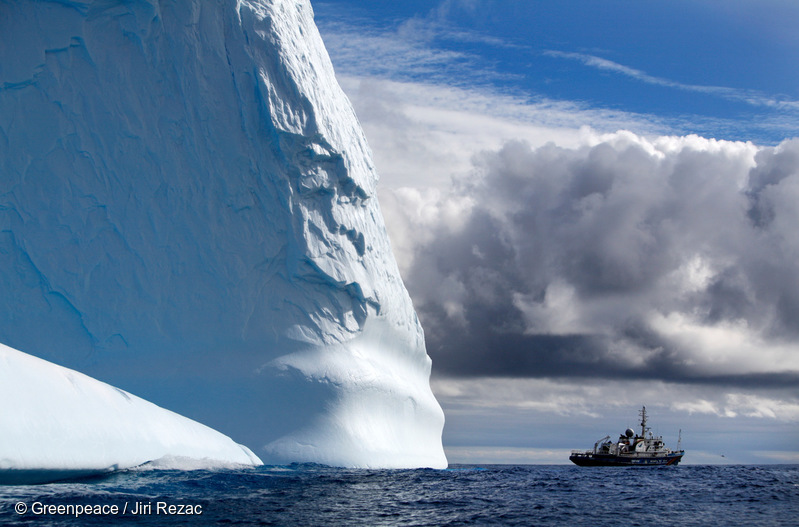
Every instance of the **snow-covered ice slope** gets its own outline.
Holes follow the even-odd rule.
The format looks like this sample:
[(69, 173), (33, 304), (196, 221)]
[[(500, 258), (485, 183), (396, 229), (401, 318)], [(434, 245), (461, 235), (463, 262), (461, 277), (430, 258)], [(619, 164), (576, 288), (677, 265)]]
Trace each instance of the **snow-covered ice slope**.
[(152, 404), (128, 393), (74, 371), (0, 345), (0, 401), (4, 402), (0, 415), (0, 428), (2, 435), (0, 446), (0, 484), (35, 483), (132, 467), (166, 458), (189, 458), (195, 460), (195, 466), (217, 466), (221, 464), (260, 465), (260, 460), (247, 448), (236, 444), (229, 438), (203, 425)]
[(307, 461), (350, 466), (414, 467), (447, 465), (440, 442), (444, 416), (429, 387), (430, 361), (425, 351), (422, 331), (394, 261), (375, 194), (376, 174), (365, 138), (351, 106), (336, 81), (307, 0), (27, 1), (3, 2), (0, 20), (0, 342), (91, 375), (207, 424), (248, 445), (266, 462)]

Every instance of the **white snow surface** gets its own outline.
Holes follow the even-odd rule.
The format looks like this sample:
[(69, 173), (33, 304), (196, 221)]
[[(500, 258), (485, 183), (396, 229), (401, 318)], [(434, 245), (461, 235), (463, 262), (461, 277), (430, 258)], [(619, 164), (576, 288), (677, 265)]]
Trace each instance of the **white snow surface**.
[(72, 476), (106, 472), (138, 466), (150, 462), (157, 464), (176, 458), (190, 459), (192, 468), (217, 468), (221, 466), (260, 465), (262, 461), (246, 447), (237, 444), (228, 437), (208, 427), (157, 406), (131, 394), (77, 372), (51, 363), (0, 344), (0, 399), (3, 403), (0, 421), (3, 437), (0, 449), (0, 483), (36, 483)]
[(397, 269), (375, 193), (377, 177), (368, 145), (350, 103), (338, 85), (307, 0), (25, 1), (4, 2), (0, 25), (0, 342), (100, 379), (211, 426), (247, 445), (268, 464), (296, 461), (359, 467), (446, 467), (441, 438), (444, 416), (429, 387), (431, 362), (425, 351), (423, 332)]

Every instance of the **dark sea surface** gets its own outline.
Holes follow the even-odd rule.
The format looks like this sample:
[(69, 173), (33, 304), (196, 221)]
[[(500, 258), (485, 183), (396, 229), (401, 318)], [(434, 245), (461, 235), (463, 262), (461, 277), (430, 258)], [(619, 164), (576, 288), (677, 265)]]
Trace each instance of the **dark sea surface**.
[[(235, 470), (199, 471), (152, 470), (120, 472), (105, 477), (58, 484), (0, 487), (0, 525), (195, 525), (363, 525), (460, 525), (711, 526), (799, 526), (799, 465), (624, 467), (620, 468), (535, 465), (457, 465), (445, 470), (349, 470), (306, 465)], [(78, 515), (77, 507), (105, 507), (106, 515)]]

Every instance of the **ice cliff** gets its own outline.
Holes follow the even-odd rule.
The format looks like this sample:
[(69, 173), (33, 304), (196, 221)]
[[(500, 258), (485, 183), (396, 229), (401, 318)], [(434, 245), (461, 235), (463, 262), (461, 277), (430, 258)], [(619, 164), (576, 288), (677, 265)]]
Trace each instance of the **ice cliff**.
[(376, 174), (364, 135), (351, 106), (338, 85), (307, 0), (33, 1), (0, 2), (0, 343), (98, 378), (218, 429), (248, 446), (268, 464), (295, 461), (362, 467), (446, 467), (441, 441), (443, 414), (429, 387), (430, 361), (425, 351), (422, 331), (394, 261), (375, 194)]

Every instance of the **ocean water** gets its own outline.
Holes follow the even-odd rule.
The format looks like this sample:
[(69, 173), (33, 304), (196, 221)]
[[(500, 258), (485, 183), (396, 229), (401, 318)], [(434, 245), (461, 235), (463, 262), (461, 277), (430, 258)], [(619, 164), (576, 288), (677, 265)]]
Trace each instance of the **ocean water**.
[(635, 467), (626, 468), (526, 465), (454, 466), (446, 470), (349, 470), (307, 465), (236, 470), (196, 471), (147, 470), (119, 472), (105, 477), (48, 485), (0, 487), (0, 524), (5, 525), (227, 525), (344, 526), (465, 525), (705, 526), (799, 526), (799, 465)]

